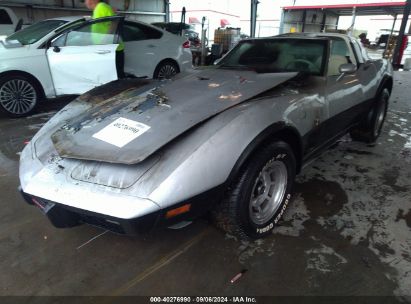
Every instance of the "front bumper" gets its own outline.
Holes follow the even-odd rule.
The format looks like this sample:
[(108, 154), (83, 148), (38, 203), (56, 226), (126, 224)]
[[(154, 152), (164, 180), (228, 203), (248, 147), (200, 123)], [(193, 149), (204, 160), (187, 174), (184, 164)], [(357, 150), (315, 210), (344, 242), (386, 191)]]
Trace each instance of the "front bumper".
[(155, 227), (160, 215), (159, 211), (155, 212), (136, 218), (126, 219), (114, 217), (99, 213), (92, 212), (85, 210), (64, 205), (28, 194), (23, 192), (20, 187), (20, 192), (27, 203), (31, 205), (36, 206), (45, 214), (53, 225), (58, 228), (68, 228), (83, 224), (87, 224), (115, 232), (121, 234), (133, 235), (150, 231), (151, 229)]
[[(204, 214), (213, 207), (214, 204), (221, 200), (225, 187), (221, 185), (182, 202), (173, 205), (167, 208), (163, 209), (138, 217), (125, 219), (111, 216), (57, 203), (25, 193), (20, 187), (19, 190), (26, 202), (31, 205), (37, 206), (48, 218), (53, 225), (58, 228), (65, 228), (72, 227), (83, 224), (87, 224), (108, 230), (119, 234), (134, 235), (147, 232), (156, 227), (170, 226), (182, 221), (190, 221)], [(172, 210), (188, 204), (190, 204), (189, 212), (181, 214), (171, 218), (167, 217), (167, 213)]]

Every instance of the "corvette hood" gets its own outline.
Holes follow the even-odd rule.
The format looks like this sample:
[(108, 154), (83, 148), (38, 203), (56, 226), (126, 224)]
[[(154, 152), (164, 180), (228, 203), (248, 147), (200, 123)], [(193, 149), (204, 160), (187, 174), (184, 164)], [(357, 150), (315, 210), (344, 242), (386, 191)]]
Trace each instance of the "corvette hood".
[(296, 73), (259, 74), (251, 71), (211, 69), (209, 70), (195, 71), (185, 77), (171, 81), (157, 82), (153, 81), (142, 87), (129, 89), (90, 108), (75, 118), (69, 120), (61, 127), (51, 135), (54, 146), (61, 157), (117, 163), (134, 164), (141, 162), (160, 148), (186, 131), (223, 111), (228, 109), (254, 97), (294, 77)]

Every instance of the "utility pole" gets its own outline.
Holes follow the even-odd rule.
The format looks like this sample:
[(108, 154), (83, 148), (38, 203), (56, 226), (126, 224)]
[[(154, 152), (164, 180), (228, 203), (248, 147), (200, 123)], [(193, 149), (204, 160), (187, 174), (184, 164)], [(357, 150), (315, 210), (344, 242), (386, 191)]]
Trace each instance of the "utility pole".
[(170, 22), (170, 4), (169, 0), (164, 0), (165, 10), (165, 21), (166, 23)]
[(250, 26), (250, 37), (255, 37), (256, 26), (257, 16), (257, 6), (259, 3), (259, 1), (257, 0), (251, 0), (251, 9)]
[(349, 29), (348, 34), (349, 36), (353, 36), (354, 29), (355, 25), (356, 15), (356, 8), (354, 5), (352, 12), (352, 20), (351, 25)]
[(401, 64), (399, 55), (401, 47), (403, 42), (406, 25), (408, 20), (411, 8), (411, 0), (407, 0), (405, 5), (401, 24), (399, 34), (397, 38), (397, 42), (394, 51), (392, 63), (395, 68), (398, 68)]

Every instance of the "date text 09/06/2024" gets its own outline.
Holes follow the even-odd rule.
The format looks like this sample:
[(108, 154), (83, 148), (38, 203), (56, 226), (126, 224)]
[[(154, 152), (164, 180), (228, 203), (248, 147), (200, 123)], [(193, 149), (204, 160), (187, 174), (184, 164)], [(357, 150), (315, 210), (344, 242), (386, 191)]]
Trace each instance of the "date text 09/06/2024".
[(181, 296), (179, 297), (150, 297), (150, 303), (163, 303), (161, 302), (168, 303), (255, 303), (257, 302), (255, 297), (245, 297), (241, 296), (225, 297), (215, 297), (199, 296), (194, 297), (186, 296), (188, 297)]

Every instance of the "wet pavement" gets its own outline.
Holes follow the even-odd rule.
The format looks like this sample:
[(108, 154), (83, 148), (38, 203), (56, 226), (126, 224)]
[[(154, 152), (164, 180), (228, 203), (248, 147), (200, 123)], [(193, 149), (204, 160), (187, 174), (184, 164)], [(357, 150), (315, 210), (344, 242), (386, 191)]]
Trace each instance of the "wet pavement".
[[(396, 296), (401, 300), (411, 303), (411, 183), (411, 74), (404, 72), (395, 74), (395, 86), (386, 122), (381, 137), (374, 146), (352, 142), (348, 135), (304, 170), (298, 177), (294, 199), (283, 220), (270, 237), (254, 242), (241, 242), (217, 230), (203, 218), (180, 230), (161, 229), (144, 236), (127, 237), (114, 234), (89, 226), (82, 226), (63, 230), (54, 228), (36, 208), (26, 205), (16, 190), (18, 183), (18, 155), (25, 143), (67, 100), (49, 102), (41, 107), (41, 112), (28, 118), (18, 119), (0, 118), (0, 295), (253, 295), (339, 295)], [(239, 280), (231, 285), (230, 280), (242, 270), (247, 270)], [(387, 303), (385, 298), (374, 298), (372, 303)]]

